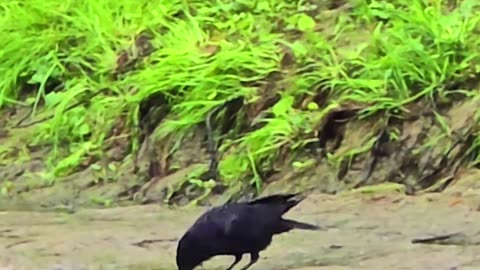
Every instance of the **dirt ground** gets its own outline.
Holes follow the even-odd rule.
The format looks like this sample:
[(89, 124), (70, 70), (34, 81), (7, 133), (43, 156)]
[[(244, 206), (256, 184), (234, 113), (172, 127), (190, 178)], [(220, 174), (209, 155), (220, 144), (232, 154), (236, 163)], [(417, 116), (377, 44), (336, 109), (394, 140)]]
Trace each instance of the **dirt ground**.
[[(467, 270), (480, 269), (480, 230), (478, 226), (480, 199), (480, 171), (474, 170), (464, 174), (460, 181), (443, 193), (407, 196), (393, 188), (373, 192), (366, 189), (334, 195), (312, 194), (296, 208), (291, 211), (288, 216), (324, 226), (327, 230), (317, 232), (305, 231), (295, 231), (276, 237), (270, 247), (261, 254), (261, 260), (251, 269), (278, 270), (297, 270), (398, 269)], [(95, 269), (175, 269), (175, 251), (178, 238), (204, 209), (196, 208), (168, 209), (164, 206), (146, 205), (97, 210), (81, 210), (75, 213), (0, 212), (0, 269), (52, 269), (60, 270)], [(225, 269), (231, 261), (231, 257), (218, 257), (204, 264), (204, 269)], [(453, 234), (454, 236), (434, 244), (412, 244), (413, 239)], [(243, 265), (248, 261), (248, 256), (244, 256)]]

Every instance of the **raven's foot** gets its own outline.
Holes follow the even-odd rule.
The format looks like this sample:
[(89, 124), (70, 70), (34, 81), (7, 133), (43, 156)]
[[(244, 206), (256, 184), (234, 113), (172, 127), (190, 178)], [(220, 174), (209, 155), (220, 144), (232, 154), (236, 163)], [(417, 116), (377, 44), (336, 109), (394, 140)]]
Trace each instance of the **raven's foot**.
[(255, 253), (250, 253), (251, 260), (250, 261), (247, 265), (240, 269), (242, 270), (246, 270), (258, 261), (259, 257), (259, 253), (257, 252)]

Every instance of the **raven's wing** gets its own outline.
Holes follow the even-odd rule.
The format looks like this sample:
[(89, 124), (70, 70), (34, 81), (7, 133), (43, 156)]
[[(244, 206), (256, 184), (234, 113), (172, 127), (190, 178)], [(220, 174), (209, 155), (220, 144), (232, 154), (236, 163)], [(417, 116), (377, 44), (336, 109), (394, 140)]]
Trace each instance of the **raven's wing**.
[(215, 234), (217, 236), (226, 236), (230, 235), (234, 231), (238, 224), (240, 220), (244, 215), (244, 211), (235, 204), (228, 204), (216, 207), (209, 210), (202, 215), (195, 223), (192, 227), (194, 227), (198, 230), (202, 230), (202, 231)]
[(208, 224), (211, 232), (215, 231), (217, 234), (221, 234), (225, 237), (241, 235), (246, 237), (250, 235), (254, 236), (263, 233), (276, 227), (280, 221), (283, 214), (303, 200), (306, 196), (299, 196), (303, 193), (294, 193), (290, 194), (280, 194), (272, 195), (256, 199), (248, 202), (230, 203), (215, 207), (210, 210), (202, 217), (200, 222)]
[(227, 208), (222, 209), (222, 215), (221, 226), (226, 237), (241, 238), (249, 239), (253, 240), (264, 236), (267, 231), (276, 223), (280, 216), (277, 214), (270, 212), (268, 208), (262, 207), (258, 207), (258, 205), (251, 205), (247, 203), (240, 203), (231, 205)]

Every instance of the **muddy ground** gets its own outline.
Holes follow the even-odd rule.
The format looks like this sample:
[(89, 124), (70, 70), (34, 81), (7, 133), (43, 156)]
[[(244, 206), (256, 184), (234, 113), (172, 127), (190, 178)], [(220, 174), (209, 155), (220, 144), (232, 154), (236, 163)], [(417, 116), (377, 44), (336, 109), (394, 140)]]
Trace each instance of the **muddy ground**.
[[(480, 230), (478, 226), (480, 199), (480, 170), (462, 171), (460, 180), (445, 192), (411, 196), (405, 195), (401, 185), (386, 185), (373, 188), (365, 188), (334, 195), (314, 193), (287, 215), (291, 217), (325, 226), (326, 230), (317, 232), (296, 231), (276, 237), (270, 247), (261, 254), (261, 261), (251, 269), (277, 270), (290, 269), (316, 270), (325, 269), (416, 269), (448, 270), (457, 269), (480, 269)], [(90, 209), (80, 210), (73, 214), (54, 212), (0, 212), (0, 269), (55, 269), (59, 270), (92, 269), (175, 269), (174, 258), (177, 239), (204, 209), (198, 208), (175, 209), (157, 205), (146, 205), (94, 210)], [(225, 269), (231, 258), (219, 257), (204, 264), (204, 269)], [(428, 244), (412, 244), (412, 240), (455, 233), (451, 238)], [(249, 259), (246, 255), (242, 264)]]

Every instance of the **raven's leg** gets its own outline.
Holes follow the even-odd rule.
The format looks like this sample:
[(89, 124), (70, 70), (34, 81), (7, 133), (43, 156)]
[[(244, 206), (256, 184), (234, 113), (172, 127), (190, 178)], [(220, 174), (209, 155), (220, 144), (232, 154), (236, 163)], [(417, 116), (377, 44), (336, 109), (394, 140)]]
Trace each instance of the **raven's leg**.
[(236, 256), (235, 254), (235, 259), (233, 263), (226, 269), (228, 270), (232, 270), (234, 266), (240, 262), (243, 256), (243, 254), (237, 254)]
[(257, 252), (253, 252), (255, 253), (250, 253), (251, 259), (249, 263), (240, 270), (246, 270), (258, 261), (259, 257), (259, 253)]

